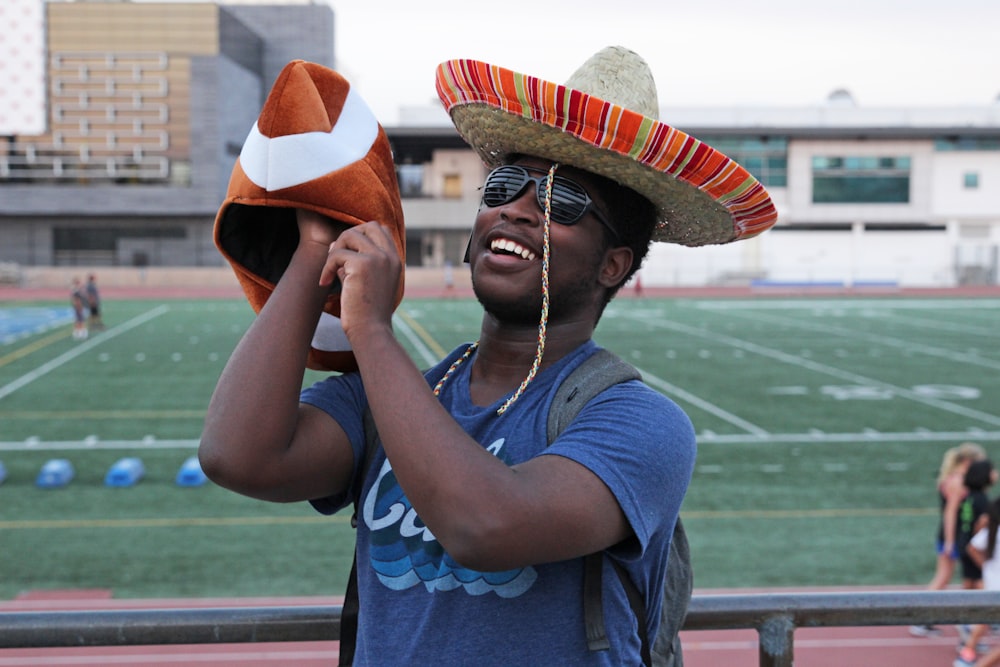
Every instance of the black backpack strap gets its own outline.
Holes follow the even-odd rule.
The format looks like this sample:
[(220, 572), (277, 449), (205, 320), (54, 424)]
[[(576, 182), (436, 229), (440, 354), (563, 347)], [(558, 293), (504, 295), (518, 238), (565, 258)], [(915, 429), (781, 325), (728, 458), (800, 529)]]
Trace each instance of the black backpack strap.
[[(357, 562), (357, 548), (356, 546), (343, 603), (340, 624), (339, 657), (339, 666), (346, 667), (352, 665), (355, 653), (358, 627), (359, 606)], [(359, 469), (358, 483), (363, 484), (374, 461), (374, 456), (379, 444), (378, 433), (370, 409), (366, 406), (363, 416), (365, 443), (364, 459)], [(358, 502), (355, 501), (351, 522), (352, 528), (357, 528), (358, 514)]]
[[(614, 567), (638, 623), (643, 665), (659, 667), (683, 667), (683, 657), (678, 633), (683, 625), (693, 588), (693, 574), (690, 561), (690, 549), (683, 524), (679, 516), (672, 535), (664, 586), (664, 595), (659, 630), (651, 646), (647, 632), (647, 611), (641, 594), (624, 567), (616, 560), (608, 558)], [(607, 350), (599, 350), (570, 374), (558, 389), (550, 409), (546, 428), (549, 445), (577, 415), (587, 402), (605, 389), (621, 382), (641, 378), (641, 374), (632, 366)], [(585, 557), (583, 593), (584, 597), (584, 616), (588, 648), (594, 651), (610, 649), (604, 626), (602, 592), (603, 551)]]
[(589, 357), (568, 376), (558, 388), (549, 410), (547, 425), (547, 441), (550, 445), (558, 436), (576, 417), (587, 402), (607, 388), (625, 381), (642, 378), (639, 371), (610, 351), (601, 349)]
[(610, 649), (610, 643), (607, 637), (603, 620), (603, 596), (602, 587), (603, 553), (598, 552), (590, 554), (584, 558), (584, 576), (583, 589), (584, 621), (588, 650), (593, 651), (604, 651)]
[(679, 633), (687, 616), (687, 609), (693, 593), (693, 572), (690, 556), (690, 549), (685, 529), (679, 516), (672, 535), (664, 586), (664, 597), (660, 620), (660, 626), (652, 647), (652, 654), (655, 667), (683, 667), (683, 656)]
[[(641, 378), (641, 374), (633, 367), (608, 350), (600, 349), (589, 357), (566, 378), (557, 390), (550, 407), (547, 424), (547, 440), (550, 445), (576, 417), (582, 409), (591, 399), (611, 386), (627, 381)], [(588, 646), (590, 651), (602, 651), (611, 648), (604, 625), (602, 579), (604, 556), (603, 551), (585, 557), (583, 590), (584, 606), (584, 620)], [(622, 566), (612, 560), (638, 622), (638, 631), (642, 645), (643, 665), (650, 665), (645, 606), (640, 593)]]
[(652, 662), (650, 646), (646, 629), (647, 617), (645, 603), (640, 592), (631, 579), (626, 569), (616, 560), (609, 558), (625, 591), (631, 608), (637, 620), (638, 633), (641, 641), (641, 654), (643, 665), (650, 666)]
[(355, 548), (355, 552), (345, 594), (340, 621), (339, 660), (337, 664), (341, 667), (348, 667), (352, 665), (356, 647), (359, 610), (359, 596), (357, 588), (357, 552)]

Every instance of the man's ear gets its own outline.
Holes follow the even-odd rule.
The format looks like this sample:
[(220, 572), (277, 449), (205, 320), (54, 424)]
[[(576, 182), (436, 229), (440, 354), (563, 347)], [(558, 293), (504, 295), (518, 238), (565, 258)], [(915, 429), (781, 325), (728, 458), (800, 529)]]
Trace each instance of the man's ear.
[(626, 246), (619, 246), (607, 249), (604, 256), (604, 260), (599, 280), (602, 285), (606, 287), (615, 287), (622, 283), (632, 267), (633, 253), (632, 249)]

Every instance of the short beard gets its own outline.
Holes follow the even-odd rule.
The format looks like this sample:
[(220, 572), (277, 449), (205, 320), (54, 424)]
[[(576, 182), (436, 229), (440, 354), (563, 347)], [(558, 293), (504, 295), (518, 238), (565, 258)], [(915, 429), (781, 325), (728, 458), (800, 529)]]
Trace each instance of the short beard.
[[(525, 326), (540, 323), (542, 308), (541, 279), (537, 290), (520, 296), (512, 300), (502, 300), (482, 294), (473, 276), (472, 287), (477, 299), (487, 313), (501, 323)], [(558, 321), (567, 315), (571, 316), (591, 304), (599, 263), (586, 267), (587, 271), (561, 289), (550, 292), (549, 319)]]

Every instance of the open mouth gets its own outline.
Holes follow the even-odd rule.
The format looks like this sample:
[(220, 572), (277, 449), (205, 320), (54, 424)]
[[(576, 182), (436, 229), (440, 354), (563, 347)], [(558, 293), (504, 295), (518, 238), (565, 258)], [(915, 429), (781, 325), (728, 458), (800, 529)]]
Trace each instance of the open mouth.
[(509, 239), (497, 238), (490, 243), (490, 248), (493, 253), (503, 255), (515, 256), (525, 260), (532, 260), (536, 259), (535, 253), (519, 244)]

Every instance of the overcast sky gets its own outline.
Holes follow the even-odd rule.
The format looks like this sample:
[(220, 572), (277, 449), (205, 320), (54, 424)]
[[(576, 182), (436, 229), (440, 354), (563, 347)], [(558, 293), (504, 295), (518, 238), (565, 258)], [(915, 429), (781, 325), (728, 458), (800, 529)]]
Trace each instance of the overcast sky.
[(1000, 96), (1000, 0), (623, 0), (485, 0), (313, 0), (333, 7), (336, 16), (335, 53), (338, 68), (351, 80), (384, 124), (396, 122), (399, 107), (436, 102), (433, 73), (437, 63), (452, 58), (473, 58), (562, 83), (590, 55), (606, 45), (620, 44), (635, 50), (651, 64), (662, 106), (805, 106), (821, 104), (834, 89), (847, 88), (859, 105), (867, 107), (990, 105)]

